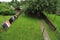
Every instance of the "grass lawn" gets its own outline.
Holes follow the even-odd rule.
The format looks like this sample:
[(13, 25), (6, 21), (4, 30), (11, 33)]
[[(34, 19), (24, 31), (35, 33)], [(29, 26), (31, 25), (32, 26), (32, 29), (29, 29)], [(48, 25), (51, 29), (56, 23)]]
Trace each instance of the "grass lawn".
[(0, 15), (0, 24), (1, 24), (10, 19), (11, 16), (4, 16)]
[(24, 16), (26, 15), (23, 15), (19, 16), (19, 17), (11, 26), (8, 30), (9, 31), (5, 32), (7, 31), (0, 33), (0, 40), (44, 40), (42, 35), (41, 34), (40, 26), (39, 21), (36, 17), (36, 19), (28, 17)]
[(44, 25), (48, 33), (51, 40), (58, 40), (57, 36), (56, 36), (54, 31), (52, 31), (47, 23), (43, 20)]
[[(56, 15), (56, 17), (55, 17), (55, 14), (48, 14), (48, 15), (46, 14), (48, 18), (52, 21), (52, 23), (55, 25), (56, 28), (57, 28), (56, 32), (54, 32), (51, 29), (49, 29), (50, 27), (48, 26), (47, 28), (48, 28), (48, 30), (50, 30), (50, 31), (48, 31), (49, 35), (52, 36), (52, 38), (55, 38), (52, 36), (52, 34), (55, 35), (55, 37), (59, 38), (57, 40), (59, 39), (60, 40), (60, 36), (59, 36), (60, 35), (60, 16)], [(54, 39), (54, 40), (56, 40)], [(54, 19), (55, 18), (55, 19)], [(50, 31), (51, 31), (51, 32)], [(51, 35), (50, 34), (51, 34)]]
[[(53, 22), (59, 32), (60, 30), (60, 16), (56, 15), (56, 19), (54, 14), (48, 14), (48, 18)], [(54, 20), (54, 18), (55, 18), (55, 19)]]

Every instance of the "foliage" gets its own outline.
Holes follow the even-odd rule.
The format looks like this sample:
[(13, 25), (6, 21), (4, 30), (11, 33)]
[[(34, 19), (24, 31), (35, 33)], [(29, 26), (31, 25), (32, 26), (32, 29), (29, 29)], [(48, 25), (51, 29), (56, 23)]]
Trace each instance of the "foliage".
[(31, 14), (38, 16), (39, 15), (42, 13), (44, 12), (42, 11), (47, 11), (49, 13), (56, 13), (56, 11), (57, 1), (55, 0), (29, 0), (31, 1), (27, 0), (26, 0), (27, 4), (29, 4), (25, 12), (25, 13), (30, 15)]
[(20, 6), (20, 2), (19, 2), (16, 0), (12, 0), (10, 4), (11, 5), (14, 7)]
[(48, 2), (47, 10), (49, 14), (50, 13), (56, 14), (57, 6), (57, 0), (50, 0), (46, 1)]
[(14, 9), (17, 5), (16, 3), (10, 3), (12, 7), (13, 5)]
[(15, 14), (15, 13), (14, 9), (10, 8), (11, 7), (7, 4), (9, 3), (0, 3), (0, 14), (6, 15), (10, 15)]

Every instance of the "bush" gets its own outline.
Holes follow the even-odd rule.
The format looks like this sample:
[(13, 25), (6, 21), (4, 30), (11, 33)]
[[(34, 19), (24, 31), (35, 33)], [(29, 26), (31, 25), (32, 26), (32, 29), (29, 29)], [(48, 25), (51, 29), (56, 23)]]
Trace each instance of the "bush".
[(54, 13), (55, 14), (56, 13), (57, 1), (55, 0), (31, 0), (26, 2), (28, 3), (26, 4), (29, 4), (25, 11), (25, 14), (29, 16), (29, 15), (34, 16), (40, 16), (38, 17), (43, 16), (41, 14), (45, 11), (49, 13)]
[(10, 6), (6, 3), (0, 3), (0, 14), (5, 15), (14, 15), (15, 14), (15, 10), (10, 8)]
[(42, 14), (43, 9), (42, 5), (39, 3), (37, 2), (39, 1), (28, 1), (30, 2), (26, 2), (29, 4), (27, 8), (25, 10), (25, 14), (29, 16), (40, 17), (41, 12)]

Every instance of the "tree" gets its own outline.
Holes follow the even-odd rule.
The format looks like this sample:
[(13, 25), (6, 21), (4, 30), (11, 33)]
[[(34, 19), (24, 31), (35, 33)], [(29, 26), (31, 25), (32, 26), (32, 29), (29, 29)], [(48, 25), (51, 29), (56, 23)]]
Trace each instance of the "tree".
[(26, 0), (27, 4), (29, 4), (25, 12), (26, 14), (31, 15), (29, 14), (37, 16), (40, 15), (41, 17), (41, 13), (42, 14), (44, 10), (49, 13), (56, 13), (56, 8), (57, 4), (56, 6), (57, 2), (56, 0)]
[(15, 7), (20, 6), (20, 2), (17, 1), (19, 0), (12, 0), (10, 4)]
[(16, 13), (14, 11), (16, 10), (12, 9), (11, 9), (9, 4), (5, 3), (1, 3), (0, 6), (0, 14), (5, 15), (14, 15)]

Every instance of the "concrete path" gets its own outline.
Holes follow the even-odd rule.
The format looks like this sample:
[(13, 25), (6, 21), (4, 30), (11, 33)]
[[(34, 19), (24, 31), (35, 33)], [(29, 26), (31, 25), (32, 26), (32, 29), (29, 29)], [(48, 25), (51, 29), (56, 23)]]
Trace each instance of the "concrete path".
[(46, 29), (45, 28), (44, 23), (43, 25), (43, 20), (40, 20), (40, 26), (44, 39), (45, 40), (50, 40), (49, 36)]

